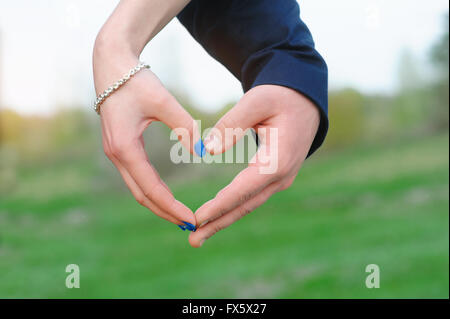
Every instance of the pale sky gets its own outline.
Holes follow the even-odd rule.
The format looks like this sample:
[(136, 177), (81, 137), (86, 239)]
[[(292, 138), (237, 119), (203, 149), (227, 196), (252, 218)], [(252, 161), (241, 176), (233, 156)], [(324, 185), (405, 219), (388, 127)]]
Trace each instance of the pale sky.
[[(3, 105), (23, 113), (49, 114), (62, 106), (80, 105), (90, 109), (94, 98), (91, 59), (93, 42), (99, 29), (119, 0), (1, 0), (0, 8), (0, 100)], [(312, 32), (318, 50), (326, 59), (329, 69), (330, 88), (351, 86), (369, 93), (394, 91), (397, 83), (396, 71), (401, 52), (405, 49), (410, 50), (419, 63), (423, 63), (430, 47), (442, 32), (443, 16), (448, 10), (448, 2), (444, 0), (423, 1), (419, 0), (300, 0), (301, 16)], [(195, 105), (203, 110), (214, 111), (231, 101), (237, 100), (242, 94), (240, 83), (223, 67), (202, 50), (175, 18), (166, 28), (151, 41), (142, 54), (141, 59), (151, 64), (153, 70), (168, 87), (177, 87), (189, 94)]]

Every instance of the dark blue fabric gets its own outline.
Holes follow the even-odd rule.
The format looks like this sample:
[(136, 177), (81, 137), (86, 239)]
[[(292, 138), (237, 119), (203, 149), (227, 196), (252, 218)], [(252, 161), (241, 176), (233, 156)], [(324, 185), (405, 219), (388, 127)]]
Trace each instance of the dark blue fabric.
[(192, 0), (177, 17), (190, 33), (205, 49), (209, 54), (221, 63), (241, 82), (244, 92), (258, 85), (267, 84), (273, 84), (287, 87), (297, 90), (312, 100), (319, 109), (321, 114), (321, 119), (319, 128), (308, 155), (312, 154), (322, 143), (328, 129), (328, 73), (326, 63), (314, 47), (313, 39), (307, 27), (300, 18), (300, 11), (297, 1), (293, 0)]

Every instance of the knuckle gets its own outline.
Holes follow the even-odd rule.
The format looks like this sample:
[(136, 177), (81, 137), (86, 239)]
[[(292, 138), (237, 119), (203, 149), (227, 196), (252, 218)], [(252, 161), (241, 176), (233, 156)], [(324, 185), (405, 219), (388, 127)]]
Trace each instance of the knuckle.
[(289, 178), (288, 180), (281, 185), (280, 190), (285, 190), (291, 187), (295, 179), (296, 178)]
[(155, 197), (154, 192), (154, 191), (150, 189), (146, 189), (144, 192), (144, 196), (150, 200), (151, 201), (153, 201)]
[(104, 153), (109, 159), (112, 159), (113, 157), (113, 155), (110, 148), (108, 147), (110, 146), (105, 146), (103, 147)]
[(250, 193), (243, 193), (245, 194), (241, 194), (239, 197), (239, 199), (241, 203), (244, 202), (245, 202), (252, 198), (252, 194)]
[(276, 173), (276, 175), (278, 178), (282, 178), (289, 174), (290, 172), (290, 167), (289, 167), (285, 165), (279, 167)]
[(220, 206), (212, 207), (211, 214), (212, 215), (208, 215), (209, 217), (213, 216), (214, 219), (218, 218), (224, 215), (228, 212), (228, 211), (229, 210), (221, 205)]
[(145, 94), (147, 101), (151, 103), (154, 107), (162, 108), (166, 106), (170, 101), (171, 96), (167, 92), (159, 90), (157, 91), (152, 90), (150, 91), (149, 91)]
[(222, 229), (223, 231), (223, 227), (220, 223), (216, 223), (213, 228), (212, 231), (211, 237), (214, 233), (215, 234), (221, 231)]
[(218, 217), (220, 217), (224, 215), (228, 212), (228, 210), (224, 208), (219, 208), (218, 213)]
[(185, 129), (186, 129), (189, 135), (189, 136), (193, 137), (194, 135), (194, 128), (195, 124), (193, 123), (196, 123), (192, 120), (188, 120), (186, 124), (184, 125), (186, 125)]
[(111, 155), (116, 157), (119, 158), (126, 159), (129, 153), (128, 151), (133, 142), (123, 138), (115, 138), (111, 143), (110, 147), (110, 151)]
[(112, 156), (118, 157), (118, 158), (122, 156), (124, 152), (123, 147), (121, 142), (116, 141), (114, 142), (113, 142), (110, 148), (110, 152)]
[(135, 198), (138, 203), (143, 206), (146, 206), (146, 197), (143, 195), (136, 195)]
[(216, 195), (214, 199), (217, 200), (225, 195), (225, 193), (226, 187), (222, 189), (216, 194)]
[(243, 207), (240, 212), (240, 218), (241, 218), (247, 215), (252, 212), (252, 209), (246, 206), (243, 206)]

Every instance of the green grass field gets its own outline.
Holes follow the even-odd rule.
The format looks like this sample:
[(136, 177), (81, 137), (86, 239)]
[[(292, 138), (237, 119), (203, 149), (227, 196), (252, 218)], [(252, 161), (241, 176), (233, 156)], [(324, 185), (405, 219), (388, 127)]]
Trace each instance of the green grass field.
[[(105, 192), (91, 192), (91, 184), (103, 177), (86, 163), (58, 164), (20, 171), (20, 188), (8, 196), (0, 199), (0, 297), (5, 298), (119, 298), (257, 298), (449, 298), (449, 138), (445, 135), (323, 154), (319, 154), (308, 160), (291, 188), (274, 196), (263, 206), (231, 227), (213, 237), (200, 249), (191, 248), (187, 241), (187, 233), (149, 213), (135, 202), (127, 191)], [(177, 198), (195, 210), (232, 179), (229, 168), (218, 166), (213, 177), (171, 184)], [(65, 266), (72, 263), (79, 264), (81, 272), (81, 289), (65, 288)], [(365, 266), (373, 263), (380, 266), (381, 286), (378, 290), (365, 288)]]

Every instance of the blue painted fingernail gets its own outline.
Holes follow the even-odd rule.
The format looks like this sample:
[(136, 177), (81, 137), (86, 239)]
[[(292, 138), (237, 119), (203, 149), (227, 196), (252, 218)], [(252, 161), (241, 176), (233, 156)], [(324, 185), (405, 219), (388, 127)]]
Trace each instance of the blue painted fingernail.
[(184, 231), (186, 230), (186, 227), (182, 225), (177, 225), (178, 227)]
[(182, 222), (186, 225), (185, 227), (187, 230), (195, 232), (196, 231), (196, 227), (192, 224), (184, 221)]
[(205, 155), (206, 151), (205, 147), (203, 143), (202, 139), (199, 139), (197, 143), (194, 145), (194, 149), (198, 156), (203, 157)]

